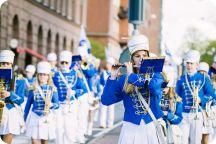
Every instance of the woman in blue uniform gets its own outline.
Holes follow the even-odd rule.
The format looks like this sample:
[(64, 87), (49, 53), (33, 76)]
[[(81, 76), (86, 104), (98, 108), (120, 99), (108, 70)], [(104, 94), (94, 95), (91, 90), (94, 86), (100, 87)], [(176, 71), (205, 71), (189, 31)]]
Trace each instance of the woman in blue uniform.
[(210, 81), (209, 77), (197, 72), (197, 70), (200, 58), (200, 53), (196, 50), (191, 50), (186, 54), (184, 59), (186, 63), (187, 73), (184, 75), (177, 81), (176, 90), (177, 95), (181, 97), (182, 98), (183, 106), (183, 119), (181, 123), (180, 122), (180, 127), (184, 132), (183, 139), (183, 143), (186, 144), (190, 143), (191, 144), (200, 144), (202, 139), (203, 119), (201, 111), (203, 106), (205, 105), (207, 101), (205, 100), (211, 97), (213, 93), (213, 88)]
[(173, 85), (170, 80), (167, 86), (168, 87), (165, 87), (163, 91), (163, 95), (161, 100), (160, 105), (163, 111), (164, 115), (163, 120), (165, 121), (167, 130), (167, 143), (169, 144), (173, 143), (176, 144), (180, 144), (182, 141), (182, 132), (178, 125), (181, 121), (183, 117), (182, 116), (182, 99), (175, 94)]
[[(32, 144), (37, 144), (40, 140), (42, 144), (48, 144), (48, 140), (57, 138), (56, 137), (56, 123), (54, 118), (53, 117), (53, 113), (51, 113), (50, 109), (56, 109), (59, 107), (58, 98), (57, 92), (55, 87), (52, 82), (51, 69), (51, 65), (47, 62), (43, 61), (38, 63), (37, 68), (37, 75), (35, 89), (29, 91), (27, 103), (26, 104), (24, 116), (25, 120), (27, 119), (27, 128), (26, 135), (32, 139)], [(32, 110), (29, 115), (29, 110), (31, 109), (31, 105), (33, 105)]]
[[(203, 123), (203, 129), (202, 140), (202, 144), (209, 144), (209, 135), (213, 133), (212, 122), (212, 118), (211, 114), (212, 110), (211, 109), (212, 99), (215, 99), (214, 94), (212, 94), (212, 98), (206, 97), (204, 97), (204, 98), (206, 105), (203, 105), (201, 106), (202, 108)], [(208, 74), (209, 68), (209, 67), (208, 63), (204, 62), (200, 62), (198, 68), (198, 72), (201, 73), (210, 78)]]
[(31, 91), (34, 87), (36, 80), (34, 76), (36, 69), (34, 65), (27, 65), (25, 69), (25, 73), (26, 77), (24, 78), (25, 82), (25, 95), (23, 105), (22, 103), (22, 107), (24, 110), (27, 100), (27, 96), (30, 89)]
[(131, 61), (126, 63), (125, 64), (127, 71), (127, 75), (122, 75), (118, 77), (119, 72), (119, 68), (115, 68), (113, 67), (111, 71), (111, 76), (107, 80), (101, 99), (101, 101), (103, 104), (108, 106), (123, 100), (124, 107), (125, 109), (123, 126), (121, 132), (119, 139), (119, 144), (155, 144), (159, 143), (156, 133), (156, 129), (151, 117), (147, 109), (143, 105), (138, 95), (135, 91), (135, 88), (138, 87), (144, 99), (145, 99), (154, 115), (157, 119), (162, 118), (163, 114), (159, 104), (162, 96), (162, 91), (161, 86), (164, 80), (160, 73), (154, 73), (149, 76), (151, 77), (145, 77), (143, 74), (139, 75), (138, 72), (139, 70), (136, 68), (132, 69), (134, 64), (134, 67), (139, 67), (143, 58), (145, 57), (149, 57), (149, 43), (147, 38), (143, 35), (135, 35), (129, 40), (128, 44), (129, 50), (131, 57)]
[[(6, 105), (3, 110), (3, 117), (0, 124), (0, 135), (3, 135), (3, 141), (7, 143), (7, 144), (11, 144), (12, 143), (13, 135), (19, 135), (21, 131), (21, 128), (24, 127), (24, 124), (22, 112), (20, 108), (20, 107), (24, 100), (24, 89), (25, 85), (24, 80), (16, 76), (13, 76), (13, 80), (9, 81), (8, 80), (4, 81), (4, 88), (1, 87), (0, 97), (5, 100), (4, 101)], [(12, 51), (8, 50), (2, 50), (0, 53), (0, 67), (4, 69), (5, 68), (12, 68), (13, 63), (15, 54)]]

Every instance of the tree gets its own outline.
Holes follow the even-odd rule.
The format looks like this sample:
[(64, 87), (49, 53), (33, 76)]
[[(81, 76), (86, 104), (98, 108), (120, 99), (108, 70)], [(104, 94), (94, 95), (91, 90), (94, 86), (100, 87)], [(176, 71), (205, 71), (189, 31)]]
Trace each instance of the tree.
[(204, 52), (201, 57), (201, 61), (207, 62), (210, 66), (212, 64), (214, 55), (216, 55), (216, 40), (213, 41), (209, 41), (209, 43), (207, 47), (206, 47)]
[(208, 38), (198, 29), (194, 27), (189, 27), (186, 32), (184, 38), (183, 46), (184, 48), (184, 52), (185, 52), (190, 49), (195, 49), (199, 51), (200, 51), (201, 54), (204, 54), (205, 52), (205, 48), (207, 47), (209, 39), (208, 41)]
[(105, 58), (105, 51), (103, 45), (99, 42), (95, 40), (91, 39), (90, 38), (90, 42), (92, 47), (92, 54), (96, 57), (102, 60), (106, 59)]

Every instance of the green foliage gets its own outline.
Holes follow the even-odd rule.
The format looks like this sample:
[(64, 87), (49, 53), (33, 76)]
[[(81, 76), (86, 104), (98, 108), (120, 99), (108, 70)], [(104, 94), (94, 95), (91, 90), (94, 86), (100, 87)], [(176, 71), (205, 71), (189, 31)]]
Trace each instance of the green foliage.
[(103, 60), (105, 59), (105, 51), (103, 45), (99, 42), (92, 39), (90, 39), (90, 41), (92, 48), (92, 54), (96, 57)]
[(209, 41), (209, 43), (207, 47), (206, 46), (205, 51), (201, 57), (201, 61), (207, 62), (210, 66), (212, 64), (214, 55), (216, 55), (216, 41)]

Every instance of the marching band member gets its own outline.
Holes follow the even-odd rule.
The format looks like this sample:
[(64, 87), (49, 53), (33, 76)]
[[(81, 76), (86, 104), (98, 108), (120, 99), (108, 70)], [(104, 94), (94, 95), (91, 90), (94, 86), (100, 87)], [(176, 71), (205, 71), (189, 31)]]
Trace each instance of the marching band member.
[(56, 66), (57, 64), (57, 55), (54, 53), (50, 53), (47, 55), (47, 59), (48, 61), (51, 65), (52, 69), (51, 68), (52, 74), (53, 77), (54, 75), (54, 73), (58, 71), (56, 70), (58, 70)]
[(208, 77), (202, 74), (198, 73), (197, 74), (197, 70), (200, 58), (200, 53), (196, 50), (191, 50), (186, 54), (184, 59), (186, 63), (187, 73), (184, 75), (177, 81), (176, 90), (177, 95), (181, 97), (183, 102), (183, 119), (181, 123), (180, 122), (180, 127), (184, 132), (183, 139), (183, 143), (186, 144), (190, 143), (191, 144), (200, 144), (202, 139), (203, 120), (201, 110), (201, 106), (206, 104), (205, 103), (205, 97), (209, 98), (212, 94), (213, 90), (211, 83)]
[(59, 58), (60, 62), (60, 71), (56, 72), (53, 78), (54, 83), (57, 88), (58, 92), (58, 96), (60, 104), (60, 106), (59, 111), (57, 115), (57, 136), (56, 143), (59, 144), (71, 144), (75, 142), (76, 133), (77, 129), (77, 98), (85, 93), (85, 86), (81, 78), (79, 78), (77, 73), (74, 69), (70, 70), (71, 63), (72, 57), (72, 53), (68, 51), (62, 51)]
[[(79, 143), (85, 143), (85, 136), (84, 136), (86, 131), (88, 119), (88, 112), (89, 108), (88, 97), (88, 91), (86, 87), (88, 86), (87, 83), (85, 76), (82, 71), (81, 66), (80, 68), (80, 63), (76, 62), (75, 62), (72, 68), (73, 69), (78, 73), (80, 78), (84, 81), (85, 85), (84, 90), (85, 90), (82, 95), (78, 96), (78, 101), (77, 122), (77, 126), (78, 128), (76, 132), (76, 142)], [(77, 53), (82, 57), (87, 54), (87, 52), (83, 47), (79, 47)]]
[[(101, 103), (100, 104), (100, 126), (101, 128), (112, 127), (114, 122), (114, 107), (115, 105), (113, 104), (109, 106), (106, 106)], [(111, 57), (110, 56), (107, 60), (106, 70), (103, 71), (100, 76), (100, 82), (103, 87), (105, 86), (107, 80), (110, 75), (110, 72), (113, 64), (114, 66), (115, 62), (115, 59)]]
[[(123, 100), (125, 110), (123, 126), (121, 132), (118, 143), (121, 144), (139, 144), (143, 143), (148, 144), (158, 144), (157, 131), (153, 121), (149, 113), (150, 110), (157, 119), (162, 118), (163, 114), (159, 104), (162, 94), (161, 86), (164, 80), (160, 73), (151, 73), (150, 78), (143, 75), (139, 75), (137, 68), (140, 67), (142, 59), (145, 57), (149, 57), (149, 43), (147, 38), (143, 35), (135, 35), (129, 40), (128, 44), (129, 50), (131, 57), (131, 62), (125, 63), (127, 71), (127, 75), (121, 75), (118, 79), (119, 68), (113, 67), (111, 71), (111, 76), (107, 80), (101, 99), (101, 103), (108, 106)], [(147, 109), (143, 107), (139, 91), (137, 94), (137, 86), (141, 90), (141, 94), (147, 102), (146, 102), (150, 109)], [(134, 70), (132, 65), (133, 63), (137, 67)]]
[[(51, 113), (50, 109), (57, 109), (59, 106), (58, 99), (58, 95), (55, 87), (52, 82), (51, 70), (51, 66), (48, 62), (42, 61), (37, 64), (37, 75), (36, 82), (34, 90), (30, 90), (28, 94), (28, 99), (26, 104), (24, 118), (27, 119), (27, 126), (26, 135), (32, 139), (32, 144), (36, 144), (41, 142), (43, 144), (48, 144), (48, 140), (55, 139), (56, 137), (56, 125), (55, 120), (52, 113)], [(29, 115), (30, 108), (31, 110), (31, 105), (33, 105), (32, 110)]]
[(178, 126), (177, 126), (181, 121), (183, 117), (182, 116), (182, 98), (179, 97), (175, 94), (173, 85), (172, 81), (169, 81), (168, 85), (163, 90), (163, 95), (161, 100), (160, 105), (162, 109), (164, 114), (163, 119), (165, 121), (166, 125), (167, 133), (166, 131), (167, 137), (167, 143), (170, 144), (172, 143), (177, 144), (181, 144), (182, 140), (182, 132)]
[[(13, 78), (11, 82), (7, 81), (5, 83), (5, 89), (1, 91), (0, 96), (3, 100), (4, 99), (6, 105), (3, 110), (3, 118), (1, 123), (0, 124), (0, 135), (4, 135), (2, 137), (4, 142), (8, 143), (6, 144), (10, 144), (12, 143), (13, 135), (19, 135), (21, 132), (21, 130), (24, 125), (23, 120), (22, 122), (23, 115), (21, 115), (22, 112), (18, 110), (18, 107), (23, 103), (24, 99), (24, 86), (25, 88), (24, 80), (17, 77), (18, 76), (13, 76)], [(8, 50), (2, 50), (0, 53), (0, 67), (3, 68), (12, 68), (13, 63), (15, 54), (12, 51)]]
[(78, 48), (80, 55), (81, 53), (82, 59), (81, 68), (84, 75), (86, 79), (86, 83), (88, 92), (88, 100), (90, 104), (88, 115), (88, 121), (86, 131), (86, 135), (91, 135), (92, 133), (93, 123), (95, 111), (95, 106), (94, 104), (96, 100), (95, 99), (95, 95), (93, 91), (93, 81), (94, 77), (97, 72), (97, 71), (93, 63), (92, 58), (88, 52), (87, 46), (85, 44), (82, 46)]
[[(206, 106), (210, 103), (210, 101), (213, 99), (208, 97), (206, 99), (206, 105), (202, 105), (202, 110), (203, 122), (204, 120), (203, 124), (203, 128), (202, 132), (203, 130), (202, 140), (202, 144), (209, 144), (209, 134), (213, 133), (213, 131), (210, 119), (211, 119), (210, 115), (207, 114), (210, 114), (207, 109), (211, 107), (209, 106), (210, 107)], [(208, 74), (209, 69), (209, 65), (205, 62), (200, 62), (199, 66), (198, 67), (198, 72), (201, 73), (210, 78)], [(204, 97), (205, 99), (205, 96)]]
[(29, 90), (33, 90), (34, 88), (35, 83), (36, 81), (34, 76), (36, 69), (34, 65), (27, 65), (25, 69), (25, 73), (26, 77), (24, 78), (25, 82), (25, 94), (24, 101), (22, 105), (23, 110), (25, 108), (26, 100), (27, 102), (27, 97)]

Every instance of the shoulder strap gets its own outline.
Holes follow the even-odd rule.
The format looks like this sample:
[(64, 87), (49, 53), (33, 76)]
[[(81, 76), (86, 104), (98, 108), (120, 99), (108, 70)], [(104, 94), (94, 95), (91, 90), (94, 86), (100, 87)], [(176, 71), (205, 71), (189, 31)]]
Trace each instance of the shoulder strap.
[(157, 133), (158, 137), (159, 144), (166, 144), (165, 137), (164, 139), (163, 131), (161, 127), (156, 118), (151, 110), (151, 109), (145, 100), (142, 96), (140, 92), (138, 91), (138, 87), (135, 87), (135, 90), (138, 95), (139, 98), (144, 106), (147, 110), (149, 114), (153, 121), (156, 128)]
[(45, 96), (43, 91), (42, 90), (40, 86), (37, 87), (37, 88), (40, 94), (45, 101)]
[(25, 82), (28, 87), (30, 86), (30, 84), (27, 79), (28, 78), (24, 78)]
[[(68, 100), (70, 100), (70, 95), (71, 97), (70, 93), (70, 89), (74, 86), (73, 85), (69, 86), (68, 82), (66, 80), (61, 71), (59, 71), (59, 74), (66, 86), (68, 90), (67, 95)], [(73, 98), (76, 102), (76, 99), (74, 95), (72, 95)], [(76, 80), (74, 83), (75, 86), (76, 82)], [(77, 75), (76, 78), (77, 80)]]

